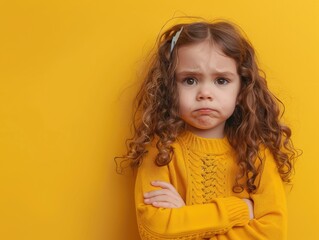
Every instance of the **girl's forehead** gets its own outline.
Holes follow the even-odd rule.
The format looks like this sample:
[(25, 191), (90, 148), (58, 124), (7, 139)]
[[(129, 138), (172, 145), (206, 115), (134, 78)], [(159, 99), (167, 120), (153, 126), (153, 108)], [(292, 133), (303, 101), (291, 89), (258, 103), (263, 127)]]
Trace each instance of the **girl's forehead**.
[(185, 49), (189, 51), (192, 50), (197, 51), (201, 50), (208, 51), (212, 50), (217, 52), (221, 55), (223, 55), (226, 57), (227, 57), (220, 46), (211, 39), (205, 39), (205, 40), (197, 42), (195, 42), (183, 45), (178, 47), (178, 52), (185, 50)]
[(213, 44), (209, 41), (204, 41), (198, 43), (182, 46), (178, 49), (177, 60), (177, 67), (176, 72), (185, 71), (183, 70), (209, 69), (213, 68), (219, 71), (232, 71), (236, 72), (236, 63), (234, 59), (229, 57), (225, 55), (219, 47), (215, 44)]

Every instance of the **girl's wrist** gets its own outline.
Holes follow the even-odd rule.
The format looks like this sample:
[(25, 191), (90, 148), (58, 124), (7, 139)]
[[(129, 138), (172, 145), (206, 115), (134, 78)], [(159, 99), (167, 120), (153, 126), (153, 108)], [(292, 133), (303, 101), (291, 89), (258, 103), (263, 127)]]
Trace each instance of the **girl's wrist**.
[(254, 218), (254, 214), (253, 201), (249, 199), (243, 198), (245, 199), (242, 199), (247, 205), (249, 213), (249, 216), (250, 220)]

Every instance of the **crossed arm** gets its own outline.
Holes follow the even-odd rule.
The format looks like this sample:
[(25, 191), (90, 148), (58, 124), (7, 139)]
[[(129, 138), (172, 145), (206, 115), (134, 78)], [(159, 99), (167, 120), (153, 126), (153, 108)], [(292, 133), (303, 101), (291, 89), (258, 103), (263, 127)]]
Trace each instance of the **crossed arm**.
[[(147, 192), (143, 194), (144, 198), (144, 203), (148, 205), (153, 205), (154, 207), (161, 208), (179, 208), (185, 206), (185, 202), (184, 201), (180, 195), (174, 187), (174, 186), (167, 182), (155, 180), (156, 181), (151, 181), (151, 185), (155, 187), (159, 187), (160, 189)], [(253, 201), (249, 199), (245, 198), (243, 199), (242, 199), (247, 205), (249, 212), (250, 219), (254, 219), (253, 206)]]
[(233, 196), (213, 199), (211, 203), (194, 205), (185, 205), (186, 192), (182, 189), (187, 189), (186, 183), (179, 181), (181, 176), (185, 177), (182, 172), (176, 172), (176, 169), (172, 169), (168, 166), (159, 168), (151, 161), (144, 161), (138, 171), (135, 188), (135, 197), (137, 216), (139, 229), (142, 239), (186, 239), (192, 238), (225, 239), (286, 239), (286, 205), (285, 194), (280, 177), (275, 164), (270, 155), (267, 155), (267, 160), (259, 187), (257, 192), (250, 195), (251, 199), (243, 199)]

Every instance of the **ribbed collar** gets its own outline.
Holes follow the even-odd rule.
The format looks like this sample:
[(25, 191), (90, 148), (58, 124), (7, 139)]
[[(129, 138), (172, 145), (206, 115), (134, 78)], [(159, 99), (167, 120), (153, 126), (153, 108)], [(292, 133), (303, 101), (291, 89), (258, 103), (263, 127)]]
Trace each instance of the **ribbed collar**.
[(188, 148), (192, 150), (201, 152), (217, 154), (223, 154), (230, 151), (232, 148), (230, 145), (226, 136), (223, 138), (217, 139), (219, 138), (205, 138), (198, 136), (194, 134), (189, 131), (185, 131), (185, 132), (181, 134), (178, 138), (178, 140), (182, 141), (187, 147)]

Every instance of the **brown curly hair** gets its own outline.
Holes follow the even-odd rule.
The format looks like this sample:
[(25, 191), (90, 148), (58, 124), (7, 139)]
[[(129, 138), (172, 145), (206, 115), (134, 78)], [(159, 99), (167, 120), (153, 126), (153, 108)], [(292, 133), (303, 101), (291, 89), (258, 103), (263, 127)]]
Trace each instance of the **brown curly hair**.
[[(138, 167), (147, 151), (146, 147), (155, 140), (158, 151), (155, 161), (158, 166), (167, 165), (171, 160), (173, 150), (171, 144), (175, 141), (177, 136), (185, 130), (185, 124), (179, 116), (177, 87), (174, 76), (177, 63), (177, 52), (179, 47), (200, 42), (209, 39), (220, 48), (225, 55), (235, 60), (237, 64), (237, 71), (241, 80), (241, 88), (238, 97), (238, 103), (232, 116), (225, 123), (225, 133), (237, 156), (238, 165), (240, 170), (236, 178), (236, 182), (233, 191), (240, 192), (245, 188), (250, 192), (256, 191), (258, 185), (256, 178), (262, 172), (263, 158), (257, 154), (261, 146), (268, 148), (273, 155), (280, 175), (283, 181), (289, 182), (293, 171), (293, 163), (298, 154), (291, 141), (291, 129), (280, 122), (281, 112), (278, 105), (283, 103), (269, 91), (264, 74), (258, 67), (254, 49), (242, 32), (236, 25), (227, 21), (206, 22), (204, 21), (185, 24), (179, 24), (172, 27), (163, 33), (159, 39), (157, 50), (152, 57), (148, 71), (137, 95), (133, 124), (134, 128), (134, 136), (127, 141), (128, 153), (121, 158), (129, 161), (133, 167)], [(173, 36), (182, 28), (183, 28), (176, 44), (172, 52), (170, 50)], [(240, 183), (241, 179), (245, 179), (244, 183)]]

